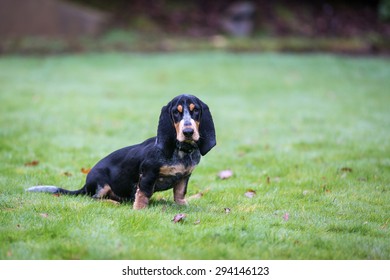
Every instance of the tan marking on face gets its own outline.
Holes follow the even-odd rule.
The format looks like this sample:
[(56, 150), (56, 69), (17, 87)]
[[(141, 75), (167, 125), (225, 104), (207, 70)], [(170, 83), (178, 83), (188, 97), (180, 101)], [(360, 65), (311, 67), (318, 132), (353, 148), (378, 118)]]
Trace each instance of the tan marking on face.
[(176, 132), (176, 137), (178, 141), (185, 141), (184, 140), (184, 139), (182, 140), (182, 136), (183, 138), (184, 136), (181, 129), (181, 122), (176, 123), (174, 124)]
[(161, 167), (160, 168), (160, 175), (165, 176), (174, 176), (178, 174), (188, 174), (192, 172), (194, 168), (194, 166), (185, 167), (183, 164), (180, 164), (176, 165), (164, 165)]
[(182, 120), (178, 123), (175, 123), (176, 135), (176, 137), (179, 142), (183, 142), (187, 140), (185, 136), (184, 137), (183, 129), (187, 127), (187, 128), (189, 127), (193, 129), (194, 131), (191, 141), (198, 141), (200, 137), (199, 132), (199, 122), (195, 122), (192, 118), (191, 120), (191, 125), (189, 126), (185, 126), (184, 124), (184, 120)]
[(190, 111), (192, 112), (194, 110), (195, 106), (192, 102), (189, 106)]
[(200, 122), (199, 121), (195, 121), (196, 129), (195, 129), (197, 134), (198, 134), (199, 137), (199, 130)]
[(200, 137), (199, 132), (199, 122), (192, 120), (191, 119), (192, 126), (194, 130), (194, 133), (192, 137), (194, 141), (198, 141)]
[(134, 210), (138, 210), (143, 209), (147, 207), (149, 202), (149, 198), (138, 188), (135, 195), (135, 200), (133, 204), (133, 208)]
[(179, 205), (187, 205), (187, 201), (185, 200), (186, 188), (186, 179), (182, 179), (175, 185), (173, 189), (174, 195), (174, 201)]
[(182, 105), (178, 105), (177, 108), (177, 109), (181, 114), (183, 111), (183, 106)]

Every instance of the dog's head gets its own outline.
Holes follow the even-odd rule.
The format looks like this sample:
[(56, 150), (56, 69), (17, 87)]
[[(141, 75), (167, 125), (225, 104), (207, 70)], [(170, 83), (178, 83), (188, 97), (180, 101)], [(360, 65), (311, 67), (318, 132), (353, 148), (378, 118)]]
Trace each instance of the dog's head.
[(159, 123), (157, 135), (157, 144), (160, 148), (165, 150), (169, 153), (173, 152), (177, 142), (182, 143), (187, 143), (197, 145), (202, 155), (204, 155), (216, 145), (216, 140), (214, 124), (210, 111), (207, 105), (195, 96), (183, 94), (176, 97), (165, 106), (162, 108)]

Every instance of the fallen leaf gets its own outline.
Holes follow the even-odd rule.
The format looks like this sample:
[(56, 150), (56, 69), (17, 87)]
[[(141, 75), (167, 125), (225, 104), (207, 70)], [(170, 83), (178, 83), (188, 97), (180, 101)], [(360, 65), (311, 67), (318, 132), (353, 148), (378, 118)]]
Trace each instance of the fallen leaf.
[(12, 251), (7, 251), (7, 257), (12, 257), (13, 253), (12, 255)]
[(40, 163), (39, 162), (38, 160), (34, 160), (30, 162), (27, 162), (23, 165), (28, 166), (36, 166)]
[(253, 198), (256, 194), (256, 191), (251, 189), (249, 189), (245, 194), (245, 196), (249, 198)]
[(268, 176), (266, 180), (267, 184), (270, 184), (270, 176), (269, 178)]
[(203, 193), (201, 192), (198, 193), (193, 195), (187, 198), (190, 199), (198, 199), (202, 197), (203, 195)]
[(175, 215), (173, 219), (171, 220), (175, 223), (180, 222), (183, 222), (186, 217), (186, 214), (181, 213), (176, 215)]
[(348, 167), (344, 167), (340, 168), (340, 171), (345, 172), (352, 172), (353, 171), (352, 168)]
[(188, 199), (198, 199), (204, 196), (210, 189), (208, 188), (209, 189), (205, 189), (205, 190), (200, 192), (188, 197)]
[(60, 193), (54, 193), (53, 196), (58, 197), (62, 196), (61, 195)]
[(84, 174), (88, 174), (91, 170), (91, 168), (81, 168), (81, 172)]
[(201, 220), (200, 222), (200, 219), (196, 220), (194, 223), (195, 225), (200, 224)]
[(272, 180), (277, 183), (278, 182), (282, 181), (281, 180), (281, 178), (279, 177), (274, 177)]
[(64, 172), (63, 175), (69, 177), (71, 177), (73, 175), (69, 172)]
[(44, 218), (47, 218), (49, 215), (46, 213), (40, 213), (40, 216)]
[(233, 176), (233, 174), (232, 170), (222, 170), (224, 171), (220, 171), (218, 175), (220, 179), (227, 179)]
[(246, 152), (242, 152), (242, 151), (238, 153), (238, 157), (242, 157), (246, 155)]
[(286, 221), (290, 220), (289, 219), (289, 214), (287, 211), (283, 216), (283, 220)]
[(230, 208), (224, 208), (225, 213), (228, 214), (232, 211), (231, 210)]
[(155, 199), (163, 203), (167, 202), (166, 198), (165, 198), (161, 195), (156, 195), (156, 198)]

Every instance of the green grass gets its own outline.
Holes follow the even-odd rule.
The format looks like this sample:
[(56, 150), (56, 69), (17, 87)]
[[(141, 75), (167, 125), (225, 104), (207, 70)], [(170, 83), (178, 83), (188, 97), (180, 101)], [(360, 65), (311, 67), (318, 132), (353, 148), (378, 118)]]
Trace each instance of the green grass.
[[(233, 54), (220, 52), (169, 54), (94, 54), (35, 57), (12, 56), (0, 58), (0, 259), (390, 259), (390, 129), (390, 61), (382, 58), (353, 58), (325, 55)], [(172, 203), (172, 191), (154, 194), (149, 209), (135, 212), (129, 204), (115, 205), (82, 197), (53, 196), (48, 194), (25, 193), (27, 187), (39, 184), (49, 184), (71, 189), (80, 189), (86, 177), (80, 169), (90, 167), (99, 159), (114, 150), (138, 142), (155, 135), (160, 108), (173, 97), (184, 92), (196, 94), (210, 106), (217, 128), (218, 145), (203, 159), (190, 180), (188, 197), (204, 191), (202, 198), (191, 199), (189, 207), (179, 207)], [(235, 174), (227, 180), (217, 179), (218, 172), (230, 168)], [(178, 213), (188, 214), (185, 222), (175, 224), (171, 220)], [(250, 189), (257, 191), (253, 199), (243, 195)], [(40, 161), (37, 166), (25, 166), (31, 161)], [(223, 208), (231, 208), (228, 215)]]
[(222, 35), (195, 37), (167, 34), (163, 32), (150, 32), (128, 31), (121, 29), (112, 29), (95, 38), (88, 37), (72, 38), (49, 38), (36, 36), (21, 38), (9, 38), (0, 41), (0, 51), (4, 54), (58, 54), (84, 52), (100, 52), (127, 51), (144, 53), (153, 52), (171, 52), (216, 51), (214, 50), (233, 52), (293, 52), (297, 53), (304, 52), (323, 52), (353, 54), (390, 54), (390, 38), (380, 34), (372, 33), (346, 37), (325, 37), (317, 36), (313, 37), (295, 36), (273, 36), (265, 34), (259, 34), (246, 38), (236, 38)]

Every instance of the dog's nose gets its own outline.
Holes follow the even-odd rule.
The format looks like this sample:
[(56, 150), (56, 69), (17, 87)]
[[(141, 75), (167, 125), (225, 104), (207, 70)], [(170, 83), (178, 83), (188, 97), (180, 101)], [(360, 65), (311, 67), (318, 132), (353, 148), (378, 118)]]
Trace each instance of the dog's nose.
[(191, 127), (187, 128), (184, 128), (183, 131), (184, 136), (187, 137), (187, 138), (192, 136), (194, 132), (193, 128), (189, 128)]

